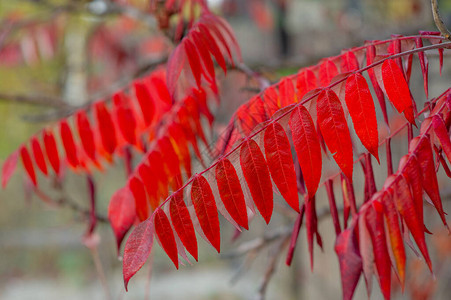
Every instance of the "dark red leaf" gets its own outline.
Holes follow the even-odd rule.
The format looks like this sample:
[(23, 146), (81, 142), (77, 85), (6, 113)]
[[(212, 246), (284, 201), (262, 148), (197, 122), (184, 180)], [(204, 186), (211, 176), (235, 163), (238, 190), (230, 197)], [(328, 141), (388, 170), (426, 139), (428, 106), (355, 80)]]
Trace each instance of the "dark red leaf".
[(309, 113), (305, 107), (301, 105), (294, 109), (290, 118), (289, 124), (292, 134), (293, 143), (296, 151), (298, 160), (301, 167), (302, 174), (309, 194), (310, 198), (314, 196), (317, 190), (321, 175), (322, 158), (321, 149), (318, 139), (317, 133), (312, 119)]
[(103, 147), (106, 152), (111, 156), (114, 152), (117, 145), (117, 141), (115, 127), (110, 113), (108, 109), (103, 101), (99, 101), (94, 105), (95, 110), (95, 114), (97, 122), (97, 127), (99, 131)]
[(164, 212), (160, 207), (154, 212), (155, 231), (158, 238), (164, 250), (170, 258), (174, 264), (178, 270), (178, 252), (174, 234), (171, 227), (169, 220)]
[(194, 257), (197, 262), (198, 258), (198, 248), (195, 234), (193, 224), (190, 217), (188, 209), (183, 199), (183, 195), (180, 191), (180, 193), (173, 194), (172, 198), (170, 201), (170, 215), (173, 226), (183, 244), (189, 253)]
[(197, 176), (193, 181), (191, 191), (191, 196), (193, 204), (195, 209), (196, 215), (198, 219), (203, 232), (213, 247), (220, 253), (220, 228), (219, 224), (218, 213), (215, 201), (212, 191), (208, 182), (203, 176)]
[(349, 131), (341, 104), (336, 94), (331, 89), (326, 89), (321, 92), (318, 98), (317, 105), (317, 111), (318, 123), (325, 142), (330, 152), (332, 153), (335, 160), (345, 175), (352, 181), (353, 165), (353, 158), (352, 143)]
[(451, 162), (451, 142), (449, 134), (443, 119), (437, 115), (434, 115), (432, 121), (432, 125), (435, 133), (442, 147), (443, 151), (448, 159), (449, 162)]
[(287, 136), (282, 126), (278, 122), (274, 122), (266, 128), (264, 135), (264, 142), (265, 154), (269, 170), (272, 178), (278, 189), (288, 204), (299, 213), (299, 200), (297, 190), (297, 184), (295, 171), (291, 151), (291, 147)]
[(129, 184), (129, 188), (133, 195), (135, 203), (136, 214), (141, 222), (142, 221), (143, 221), (149, 217), (148, 205), (147, 201), (146, 192), (142, 181), (136, 177), (134, 176), (130, 179)]
[(16, 168), (19, 154), (19, 150), (18, 152), (17, 150), (10, 154), (10, 155), (5, 161), (2, 168), (2, 188), (5, 188), (10, 178), (14, 172)]
[(78, 156), (77, 155), (77, 151), (71, 129), (68, 124), (66, 120), (64, 120), (60, 122), (60, 134), (61, 138), (66, 154), (67, 159), (69, 164), (74, 168), (76, 168), (79, 164)]
[(266, 222), (269, 223), (273, 210), (273, 198), (272, 185), (269, 170), (263, 155), (258, 145), (254, 140), (250, 139), (245, 141), (241, 146), (240, 155), (240, 164), (246, 181), (255, 204)]
[(406, 118), (411, 124), (415, 124), (414, 116), (412, 99), (410, 94), (410, 90), (405, 79), (402, 71), (395, 61), (390, 59), (383, 62), (382, 67), (382, 77), (387, 96), (399, 113), (404, 113)]
[(153, 243), (154, 237), (154, 230), (153, 214), (152, 217), (141, 223), (136, 227), (130, 235), (127, 241), (124, 249), (123, 262), (123, 273), (125, 289), (128, 290), (128, 283), (131, 278), (145, 263), (151, 251)]
[(365, 78), (361, 74), (357, 73), (349, 76), (346, 82), (346, 86), (345, 99), (348, 110), (353, 122), (356, 133), (365, 147), (379, 162), (378, 151), (378, 132), (376, 114), (372, 96)]
[(291, 234), (290, 244), (289, 247), (286, 260), (286, 265), (291, 266), (292, 261), (297, 242), (300, 230), (302, 225), (303, 219), (305, 212), (305, 205), (304, 203), (301, 207), (299, 215), (297, 217), (295, 222), (293, 226), (293, 230)]
[(124, 187), (116, 191), (113, 195), (110, 201), (108, 208), (108, 217), (113, 231), (116, 238), (117, 246), (118, 251), (119, 251), (121, 243), (124, 237), (130, 228), (133, 224), (136, 218), (136, 214), (135, 203), (133, 196), (128, 187)]
[(37, 137), (33, 137), (31, 140), (32, 149), (34, 158), (37, 165), (43, 174), (46, 175), (48, 174), (47, 166), (39, 140), (38, 141)]
[(53, 169), (57, 175), (59, 174), (60, 170), (60, 162), (59, 155), (56, 143), (56, 141), (52, 132), (47, 132), (49, 131), (45, 130), (43, 132), (43, 138), (45, 149), (47, 156), (48, 159)]
[(344, 300), (351, 300), (362, 272), (362, 258), (361, 258), (358, 246), (358, 237), (356, 231), (357, 218), (352, 224), (337, 237), (334, 248), (339, 260), (341, 277), (343, 297)]
[(37, 187), (37, 181), (35, 172), (32, 161), (27, 148), (24, 146), (23, 145), (20, 149), (21, 159), (24, 167), (27, 173), (29, 178), (35, 187), (36, 185)]
[(220, 196), (223, 203), (230, 215), (237, 224), (248, 230), (248, 219), (246, 206), (243, 192), (235, 168), (227, 158), (225, 158), (218, 162), (215, 171), (215, 176), (217, 183)]

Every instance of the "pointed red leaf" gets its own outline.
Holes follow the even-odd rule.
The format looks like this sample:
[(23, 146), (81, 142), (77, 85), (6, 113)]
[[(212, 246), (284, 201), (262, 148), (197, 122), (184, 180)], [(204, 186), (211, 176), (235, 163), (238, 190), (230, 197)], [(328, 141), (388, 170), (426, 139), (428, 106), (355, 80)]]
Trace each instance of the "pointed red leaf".
[(52, 132), (47, 132), (49, 131), (45, 130), (43, 132), (43, 138), (46, 154), (51, 166), (57, 175), (59, 174), (60, 170), (60, 162), (58, 150), (56, 143), (56, 141)]
[(149, 203), (153, 209), (157, 209), (155, 208), (159, 205), (158, 192), (158, 180), (159, 180), (155, 174), (153, 174), (152, 170), (148, 165), (143, 163), (138, 168), (138, 172), (141, 179), (146, 190), (147, 194), (149, 198)]
[(199, 29), (206, 45), (207, 45), (210, 52), (215, 58), (219, 66), (223, 69), (225, 75), (227, 73), (227, 69), (225, 60), (223, 55), (220, 50), (216, 41), (211, 34), (207, 26), (203, 24), (199, 24)]
[(117, 145), (117, 141), (115, 127), (110, 113), (108, 109), (103, 101), (99, 101), (94, 105), (97, 124), (97, 127), (99, 131), (102, 143), (104, 149), (109, 155), (113, 154), (115, 150)]
[(20, 149), (20, 153), (22, 162), (25, 169), (29, 178), (35, 187), (36, 185), (37, 187), (37, 181), (35, 172), (31, 158), (27, 148), (24, 146), (23, 145)]
[(155, 231), (158, 238), (164, 250), (170, 258), (174, 264), (178, 270), (178, 254), (177, 247), (174, 235), (168, 218), (164, 212), (161, 208), (160, 208), (155, 211), (154, 216)]
[(317, 88), (317, 79), (314, 73), (311, 69), (303, 69), (297, 76), (297, 83), (296, 81), (297, 93), (298, 101), (301, 101), (302, 98), (305, 94), (314, 89)]
[(412, 99), (410, 94), (410, 90), (405, 79), (402, 71), (393, 58), (388, 60), (384, 61), (382, 65), (382, 77), (387, 96), (399, 113), (404, 113), (406, 118), (411, 124), (415, 124), (414, 116)]
[(365, 218), (366, 216), (366, 222), (371, 238), (373, 246), (373, 250), (380, 287), (385, 299), (390, 299), (391, 285), (391, 266), (389, 254), (387, 248), (382, 211), (383, 213), (383, 206), (375, 200), (370, 207), (366, 210)]
[(202, 176), (197, 176), (193, 181), (191, 191), (191, 196), (193, 204), (195, 209), (196, 215), (198, 219), (203, 232), (213, 247), (220, 253), (220, 228), (219, 224), (218, 213), (215, 201), (212, 191), (209, 184), (206, 179)]
[(290, 77), (286, 77), (280, 81), (279, 86), (279, 95), (280, 99), (281, 107), (284, 107), (290, 105), (290, 104), (298, 102), (298, 100), (296, 96), (292, 79)]
[(352, 223), (350, 227), (345, 230), (337, 237), (334, 248), (339, 260), (341, 277), (343, 297), (344, 300), (351, 300), (362, 272), (362, 258), (361, 258), (358, 246), (358, 238), (356, 232), (356, 227), (357, 221)]
[(133, 83), (136, 99), (137, 99), (141, 110), (145, 125), (148, 126), (151, 124), (155, 116), (155, 105), (154, 100), (150, 92), (147, 88), (146, 85), (139, 81), (135, 81), (134, 84)]
[(135, 221), (136, 217), (135, 201), (133, 200), (133, 196), (128, 187), (124, 187), (116, 191), (113, 195), (110, 201), (108, 208), (108, 219), (113, 231), (116, 238), (117, 246), (118, 251), (119, 251), (121, 243), (124, 237)]
[(2, 188), (5, 188), (10, 178), (14, 172), (16, 168), (19, 154), (19, 150), (18, 152), (17, 150), (10, 154), (10, 155), (4, 162), (3, 166), (2, 167)]
[(129, 184), (129, 188), (133, 195), (135, 203), (136, 214), (141, 222), (142, 221), (143, 221), (149, 217), (148, 205), (147, 201), (146, 192), (142, 181), (137, 178), (137, 177), (134, 176), (130, 179)]
[(440, 116), (436, 115), (434, 115), (432, 121), (432, 125), (435, 133), (442, 147), (443, 151), (448, 159), (449, 162), (451, 162), (451, 142), (449, 134), (444, 121)]
[(264, 135), (264, 142), (265, 154), (269, 170), (272, 178), (278, 189), (288, 204), (299, 213), (299, 200), (297, 190), (297, 183), (293, 160), (291, 152), (291, 147), (287, 136), (282, 126), (278, 122), (274, 122), (266, 128)]
[(124, 249), (123, 262), (123, 271), (124, 283), (126, 291), (128, 290), (128, 283), (131, 278), (145, 263), (151, 251), (153, 243), (154, 237), (154, 230), (153, 214), (152, 217), (141, 223), (135, 228), (128, 238)]
[(191, 36), (193, 40), (193, 44), (197, 45), (196, 49), (197, 49), (200, 58), (203, 64), (205, 78), (210, 81), (215, 81), (215, 74), (214, 65), (209, 52), (208, 47), (204, 42), (200, 35), (200, 32), (196, 31), (191, 32)]
[(321, 176), (321, 171), (322, 161), (321, 148), (318, 139), (317, 133), (312, 119), (309, 113), (305, 107), (301, 105), (294, 109), (290, 117), (289, 125), (292, 133), (292, 137), (298, 160), (301, 167), (302, 174), (310, 197), (311, 199), (316, 193)]
[(60, 134), (63, 145), (65, 150), (68, 163), (74, 168), (76, 168), (79, 164), (76, 147), (71, 129), (68, 124), (66, 120), (64, 120), (60, 122)]
[(177, 153), (179, 160), (183, 163), (186, 174), (189, 179), (191, 176), (191, 154), (188, 147), (188, 142), (182, 127), (180, 124), (174, 122), (174, 123), (170, 124), (168, 130), (171, 137), (171, 141), (174, 149)]
[(347, 72), (351, 72), (355, 71), (359, 69), (359, 63), (353, 51), (346, 51), (345, 53), (341, 55), (341, 72), (343, 73)]
[(174, 94), (176, 88), (177, 82), (183, 68), (185, 61), (185, 53), (183, 45), (178, 45), (175, 49), (170, 56), (168, 60), (167, 68), (167, 86), (169, 91), (171, 95)]
[(329, 150), (340, 168), (347, 177), (352, 181), (353, 165), (353, 158), (352, 143), (349, 131), (341, 104), (336, 94), (331, 89), (326, 89), (321, 92), (318, 98), (317, 105), (317, 111), (318, 123), (325, 142)]
[(326, 59), (320, 64), (319, 69), (319, 79), (320, 85), (321, 87), (325, 87), (329, 85), (333, 77), (334, 77), (338, 74), (338, 70), (334, 62), (330, 59)]
[(198, 260), (198, 248), (194, 229), (192, 221), (185, 203), (183, 200), (183, 195), (180, 191), (180, 193), (173, 194), (172, 198), (170, 201), (170, 215), (172, 223), (177, 234), (185, 247), (189, 253), (193, 256), (196, 261)]
[(168, 174), (171, 178), (177, 176), (181, 174), (180, 167), (180, 163), (177, 155), (174, 149), (170, 140), (166, 135), (158, 140), (158, 145), (161, 153), (163, 157), (163, 160), (166, 165), (169, 172)]
[(272, 185), (269, 170), (263, 155), (258, 145), (254, 140), (250, 139), (245, 141), (241, 146), (240, 155), (240, 164), (246, 181), (255, 204), (266, 222), (269, 223), (273, 210), (273, 198)]
[(434, 165), (433, 153), (429, 138), (424, 135), (420, 138), (413, 138), (409, 146), (409, 152), (411, 152), (415, 155), (420, 166), (422, 178), (422, 184), (424, 189), (430, 198), (435, 207), (439, 214), (444, 225), (447, 226), (447, 224), (440, 195), (437, 178)]
[(248, 219), (246, 206), (243, 192), (235, 169), (231, 162), (226, 158), (225, 158), (218, 162), (215, 171), (215, 177), (217, 182), (219, 194), (224, 205), (230, 215), (237, 224), (248, 230)]
[(349, 76), (346, 82), (346, 86), (345, 99), (348, 110), (353, 122), (356, 133), (365, 147), (379, 162), (378, 151), (378, 132), (376, 114), (372, 96), (365, 78), (361, 74), (357, 73)]
[(47, 166), (46, 163), (41, 146), (37, 137), (33, 137), (31, 140), (32, 149), (34, 158), (37, 165), (43, 174), (46, 175), (48, 174)]
[(388, 230), (390, 241), (392, 251), (394, 256), (399, 277), (402, 287), (404, 287), (405, 277), (405, 265), (406, 257), (402, 234), (400, 228), (398, 216), (394, 203), (392, 199), (388, 193), (384, 193), (382, 197), (381, 202), (384, 207), (384, 214)]
[(84, 149), (88, 157), (94, 162), (96, 162), (96, 151), (93, 132), (91, 128), (90, 121), (86, 115), (85, 111), (79, 111), (76, 116), (77, 126), (78, 132)]
[(395, 186), (394, 190), (395, 190), (394, 200), (396, 207), (403, 218), (413, 237), (424, 257), (426, 262), (432, 271), (432, 267), (426, 244), (424, 232), (424, 224), (419, 223), (419, 218), (416, 212), (410, 189), (406, 180), (401, 173), (396, 179)]
[(201, 76), (203, 73), (202, 67), (201, 65), (199, 56), (193, 43), (188, 39), (184, 39), (184, 43), (183, 43), (188, 60), (193, 76), (195, 79), (198, 87), (202, 86), (201, 85)]
[(132, 145), (136, 145), (136, 126), (137, 126), (135, 117), (133, 111), (131, 107), (130, 99), (124, 93), (120, 92), (114, 95), (113, 98), (114, 110), (119, 129), (122, 135), (127, 142)]

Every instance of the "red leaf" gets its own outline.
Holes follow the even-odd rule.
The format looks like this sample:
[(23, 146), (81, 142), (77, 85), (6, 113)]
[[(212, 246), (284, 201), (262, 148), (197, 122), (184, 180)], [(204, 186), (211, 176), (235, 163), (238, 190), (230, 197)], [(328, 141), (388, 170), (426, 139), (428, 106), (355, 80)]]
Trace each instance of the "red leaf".
[(409, 146), (409, 152), (412, 152), (416, 157), (420, 166), (422, 178), (422, 184), (424, 189), (430, 198), (435, 207), (439, 214), (444, 225), (447, 226), (447, 224), (440, 196), (437, 178), (435, 170), (432, 150), (429, 138), (424, 135), (420, 138), (413, 138)]
[(406, 257), (405, 250), (398, 217), (395, 206), (392, 199), (388, 193), (384, 193), (382, 197), (381, 202), (384, 206), (384, 213), (389, 235), (390, 241), (391, 246), (396, 263), (396, 266), (401, 284), (404, 289), (405, 275), (405, 265)]
[(359, 64), (357, 59), (353, 51), (346, 51), (345, 53), (341, 55), (341, 72), (343, 73), (347, 72), (351, 72), (355, 71), (359, 69)]
[(154, 237), (154, 229), (153, 214), (152, 217), (141, 223), (136, 227), (130, 235), (126, 243), (124, 251), (123, 260), (123, 271), (124, 283), (126, 291), (128, 290), (128, 283), (131, 278), (145, 263), (151, 251), (153, 243)]
[(21, 159), (24, 167), (30, 179), (34, 186), (37, 186), (37, 181), (35, 172), (31, 158), (27, 149), (24, 145), (20, 149)]
[(242, 144), (240, 152), (240, 164), (246, 181), (248, 185), (253, 199), (258, 209), (267, 223), (270, 221), (273, 210), (273, 198), (272, 185), (269, 170), (263, 155), (259, 147), (255, 141), (251, 139), (252, 140), (247, 140)]
[(165, 163), (169, 172), (169, 174), (168, 172), (169, 178), (175, 177), (181, 174), (180, 167), (180, 163), (176, 153), (172, 145), (172, 144), (167, 136), (164, 136), (158, 140), (158, 144), (160, 151), (162, 154), (164, 163)]
[(114, 113), (115, 111), (116, 120), (118, 123), (120, 131), (122, 135), (127, 142), (132, 145), (136, 145), (136, 125), (137, 127), (136, 120), (132, 109), (130, 106), (130, 99), (126, 95), (120, 92), (113, 95)]
[(373, 245), (373, 250), (377, 272), (382, 293), (385, 299), (390, 299), (391, 281), (391, 266), (389, 254), (387, 248), (382, 214), (383, 208), (381, 204), (375, 201), (366, 211), (365, 218), (366, 216), (366, 221)]
[(346, 86), (345, 99), (347, 107), (353, 122), (356, 133), (365, 147), (379, 162), (378, 151), (378, 132), (376, 114), (372, 96), (365, 79), (361, 74), (357, 73), (349, 76), (346, 82)]
[(319, 235), (318, 233), (318, 229), (316, 209), (316, 201), (315, 197), (311, 198), (305, 196), (305, 205), (306, 207), (305, 211), (306, 217), (306, 230), (308, 246), (308, 250), (310, 255), (310, 263), (311, 269), (313, 272), (314, 259), (313, 244), (313, 240), (316, 233), (317, 242), (321, 244), (321, 243), (318, 239)]
[(318, 139), (317, 133), (312, 119), (309, 113), (305, 107), (301, 105), (296, 108), (291, 114), (289, 124), (292, 134), (293, 143), (296, 151), (298, 160), (301, 167), (302, 173), (310, 198), (312, 198), (316, 193), (321, 176), (321, 171), (322, 161), (321, 148)]
[(406, 180), (401, 173), (396, 179), (395, 188), (394, 187), (395, 192), (394, 201), (399, 212), (405, 221), (407, 226), (411, 232), (413, 237), (424, 257), (431, 271), (432, 271), (432, 267), (427, 248), (425, 240), (424, 229), (423, 231), (424, 225), (419, 222), (419, 218), (416, 211), (410, 190)]
[(16, 151), (11, 154), (10, 155), (5, 161), (2, 168), (2, 188), (5, 188), (10, 178), (14, 172), (16, 168), (19, 154), (19, 151)]
[(201, 76), (203, 72), (202, 69), (200, 62), (200, 59), (195, 47), (191, 41), (187, 38), (186, 37), (183, 41), (183, 45), (185, 50), (192, 73), (196, 81), (198, 87), (202, 86), (201, 85)]
[(44, 175), (47, 175), (48, 173), (46, 162), (43, 154), (41, 146), (37, 138), (38, 137), (33, 137), (31, 140), (32, 149), (34, 158), (37, 165)]
[(357, 240), (356, 227), (357, 221), (355, 221), (337, 237), (334, 248), (339, 260), (341, 277), (343, 297), (344, 300), (351, 300), (362, 272), (362, 259), (359, 250)]
[(338, 74), (338, 70), (335, 64), (330, 58), (326, 59), (320, 64), (319, 69), (319, 78), (320, 86), (325, 87), (329, 85), (333, 77), (334, 77)]
[(220, 50), (216, 41), (210, 33), (208, 28), (207, 26), (203, 24), (199, 24), (199, 30), (203, 39), (209, 50), (215, 58), (219, 66), (223, 69), (225, 75), (227, 73), (227, 69), (225, 60), (223, 55)]
[(198, 46), (196, 48), (198, 52), (199, 56), (203, 63), (204, 70), (204, 74), (205, 78), (209, 81), (215, 81), (215, 74), (214, 65), (209, 52), (208, 50), (208, 46), (204, 43), (204, 41), (201, 37), (201, 36), (200, 32), (196, 31), (191, 32), (191, 36), (193, 39), (193, 43)]
[(248, 219), (246, 206), (243, 192), (235, 169), (231, 162), (226, 158), (225, 158), (218, 162), (215, 171), (215, 176), (217, 183), (220, 196), (223, 203), (230, 215), (237, 224), (243, 227), (247, 230), (249, 229), (248, 224)]
[(197, 262), (198, 259), (198, 248), (195, 234), (193, 224), (190, 217), (188, 209), (183, 199), (183, 193), (175, 193), (170, 201), (170, 215), (173, 226), (183, 244), (189, 253), (194, 257)]
[(95, 107), (95, 113), (97, 121), (97, 125), (100, 135), (103, 147), (108, 154), (111, 155), (113, 154), (116, 148), (117, 144), (116, 133), (114, 124), (110, 113), (108, 109), (103, 101), (100, 101), (95, 104), (94, 109)]
[(155, 209), (159, 205), (158, 196), (158, 179), (147, 164), (141, 164), (138, 168), (138, 172), (140, 177), (141, 177), (143, 184), (149, 197), (149, 202), (152, 208)]
[(175, 239), (169, 220), (164, 212), (160, 207), (154, 212), (155, 231), (164, 251), (165, 251), (172, 261), (178, 270), (178, 254), (177, 247)]
[(191, 196), (193, 204), (195, 209), (196, 215), (198, 219), (203, 232), (213, 247), (220, 253), (220, 229), (217, 209), (214, 197), (211, 189), (209, 184), (206, 179), (202, 176), (197, 176), (193, 181), (191, 191)]
[(86, 115), (85, 111), (79, 111), (76, 116), (77, 122), (77, 127), (82, 144), (85, 151), (89, 158), (94, 162), (96, 162), (96, 152), (94, 140), (94, 137), (89, 120)]
[(178, 79), (180, 75), (183, 68), (183, 66), (185, 62), (184, 48), (180, 45), (175, 48), (175, 49), (170, 56), (168, 60), (167, 68), (167, 84), (170, 94), (173, 95), (175, 91)]
[(49, 160), (52, 167), (56, 174), (58, 175), (60, 171), (60, 164), (59, 155), (55, 139), (53, 133), (52, 133), (45, 130), (43, 132), (43, 139), (46, 152), (48, 159)]
[(182, 127), (180, 124), (174, 122), (174, 123), (170, 124), (168, 129), (175, 152), (176, 151), (180, 161), (182, 161), (186, 172), (187, 177), (190, 178), (191, 176), (191, 156), (190, 152), (188, 148), (188, 142)]
[(108, 219), (110, 222), (113, 231), (116, 238), (117, 246), (118, 251), (119, 251), (121, 243), (124, 237), (130, 228), (133, 224), (136, 218), (135, 201), (133, 200), (133, 196), (127, 186), (116, 191), (113, 195), (110, 201), (108, 208)]
[(287, 203), (295, 210), (299, 213), (299, 200), (297, 190), (297, 183), (293, 160), (289, 140), (282, 126), (278, 122), (274, 122), (266, 128), (264, 135), (264, 143), (265, 153), (269, 170), (275, 184)]
[(436, 115), (434, 115), (432, 121), (432, 125), (435, 133), (442, 147), (443, 151), (448, 159), (449, 162), (451, 162), (451, 141), (445, 124), (443, 120), (440, 116)]
[(130, 179), (129, 184), (129, 188), (133, 195), (135, 202), (136, 215), (137, 215), (140, 221), (143, 221), (148, 218), (149, 214), (146, 193), (144, 186), (142, 181), (137, 178), (137, 177), (134, 176)]
[(72, 132), (66, 120), (64, 120), (60, 122), (60, 134), (63, 145), (65, 149), (67, 159), (70, 165), (74, 168), (76, 168), (79, 164), (76, 147), (75, 144)]
[(133, 85), (134, 87), (136, 99), (137, 99), (139, 104), (146, 127), (149, 126), (154, 118), (155, 112), (155, 105), (154, 100), (146, 86), (146, 85), (139, 81), (135, 81)]
[(311, 69), (305, 69), (300, 72), (297, 76), (297, 81), (296, 86), (298, 91), (297, 92), (298, 101), (301, 101), (302, 98), (305, 94), (314, 89), (317, 88), (317, 79), (314, 73)]
[(292, 79), (288, 77), (286, 77), (280, 81), (279, 86), (279, 95), (281, 106), (282, 107), (284, 107), (290, 105), (290, 104), (298, 102), (296, 96)]
[(326, 89), (321, 92), (318, 98), (317, 105), (317, 111), (318, 123), (325, 142), (330, 152), (332, 153), (335, 160), (345, 175), (352, 181), (353, 165), (353, 159), (352, 144), (349, 129), (348, 129), (344, 113), (337, 95), (331, 89)]
[(390, 59), (383, 62), (382, 67), (382, 77), (387, 96), (399, 113), (404, 113), (406, 118), (411, 124), (415, 124), (413, 106), (409, 88), (402, 72), (402, 71), (395, 61)]

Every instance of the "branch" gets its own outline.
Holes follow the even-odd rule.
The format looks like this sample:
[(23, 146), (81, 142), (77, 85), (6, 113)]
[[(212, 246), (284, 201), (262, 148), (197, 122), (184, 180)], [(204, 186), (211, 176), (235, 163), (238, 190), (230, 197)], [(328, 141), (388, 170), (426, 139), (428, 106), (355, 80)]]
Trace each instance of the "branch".
[(11, 102), (23, 103), (41, 106), (53, 107), (62, 109), (70, 107), (69, 105), (63, 102), (60, 98), (46, 95), (36, 95), (16, 94), (12, 94), (4, 93), (0, 92), (0, 101)]
[(439, 30), (442, 36), (451, 41), (451, 35), (449, 31), (443, 21), (439, 13), (438, 4), (437, 5), (437, 0), (431, 0), (431, 2), (433, 17), (435, 24)]

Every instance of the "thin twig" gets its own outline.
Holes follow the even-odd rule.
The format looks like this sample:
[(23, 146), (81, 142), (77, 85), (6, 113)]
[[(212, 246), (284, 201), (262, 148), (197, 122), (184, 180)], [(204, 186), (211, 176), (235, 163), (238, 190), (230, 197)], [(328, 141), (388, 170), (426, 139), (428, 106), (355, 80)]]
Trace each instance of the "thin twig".
[(95, 245), (91, 247), (89, 247), (96, 269), (97, 273), (101, 282), (105, 294), (105, 298), (108, 300), (112, 299), (103, 267), (100, 258), (98, 251), (98, 247), (99, 246)]
[(46, 95), (36, 95), (16, 94), (12, 94), (4, 93), (0, 92), (0, 101), (11, 102), (31, 104), (33, 105), (60, 108), (60, 109), (69, 107), (69, 105), (63, 102), (60, 98)]
[(451, 35), (449, 31), (443, 21), (439, 13), (439, 9), (438, 7), (437, 0), (431, 0), (431, 5), (432, 9), (433, 17), (435, 24), (439, 30), (442, 36), (451, 41)]

